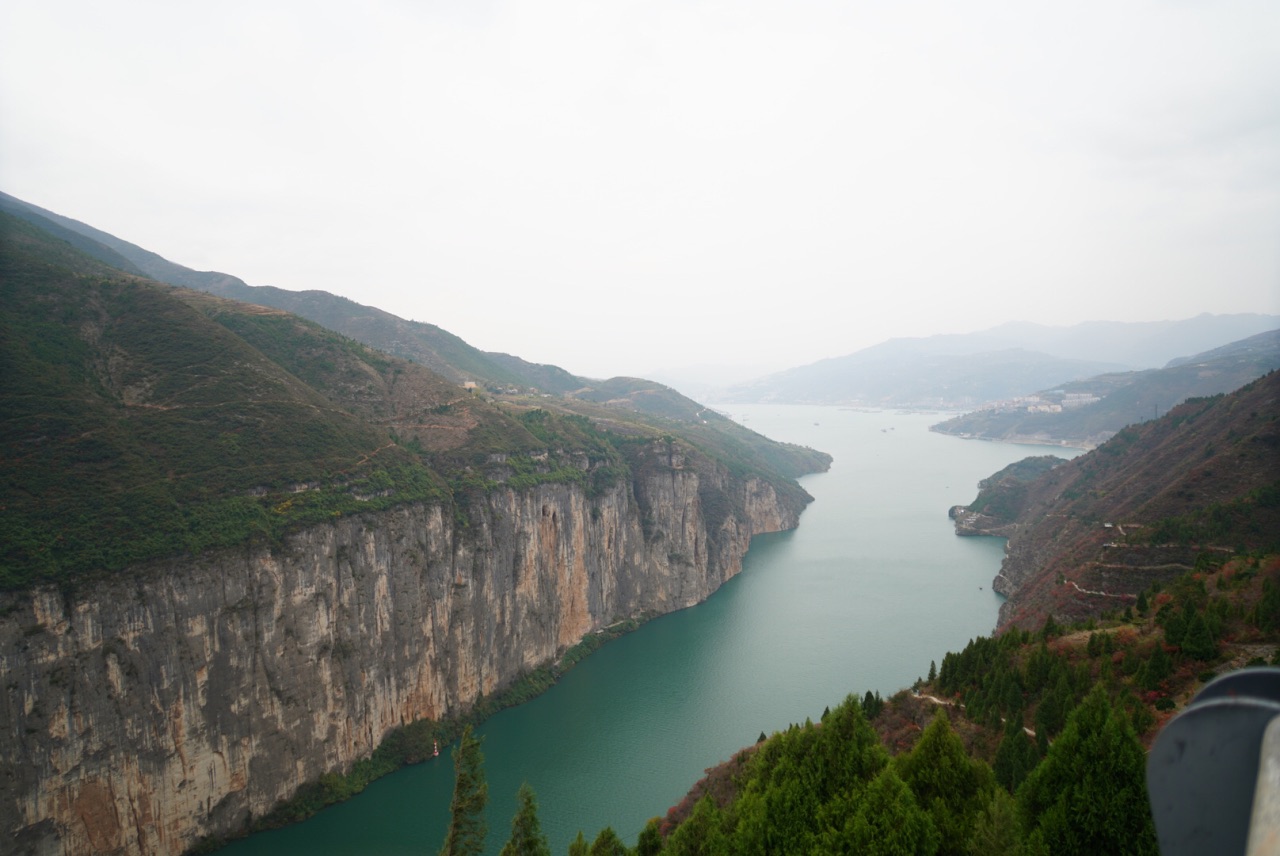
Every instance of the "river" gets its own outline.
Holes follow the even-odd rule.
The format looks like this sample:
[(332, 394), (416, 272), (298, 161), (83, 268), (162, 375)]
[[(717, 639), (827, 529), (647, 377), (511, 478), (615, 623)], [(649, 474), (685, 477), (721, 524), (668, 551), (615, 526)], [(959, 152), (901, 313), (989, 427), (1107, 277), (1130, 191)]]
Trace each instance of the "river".
[[(705, 770), (766, 733), (819, 715), (851, 692), (877, 691), (886, 697), (926, 674), (932, 661), (993, 630), (1000, 599), (990, 588), (1002, 556), (1003, 540), (955, 537), (947, 509), (973, 500), (978, 480), (1027, 455), (1074, 456), (1077, 450), (964, 440), (927, 431), (939, 414), (867, 412), (817, 406), (729, 405), (719, 408), (765, 436), (819, 448), (835, 457), (830, 471), (800, 480), (816, 500), (803, 514), (797, 530), (755, 538), (740, 574), (702, 605), (656, 619), (587, 658), (542, 697), (494, 716), (480, 727), (490, 790), (488, 852), (497, 854), (508, 835), (518, 786), (526, 780), (538, 795), (540, 819), (555, 854), (563, 854), (580, 828), (591, 838), (609, 824), (631, 845), (646, 821), (677, 802)], [(387, 775), (357, 797), (292, 827), (257, 834), (218, 851), (225, 856), (300, 854), (435, 854), (443, 841), (453, 776), (448, 750), (440, 758)]]

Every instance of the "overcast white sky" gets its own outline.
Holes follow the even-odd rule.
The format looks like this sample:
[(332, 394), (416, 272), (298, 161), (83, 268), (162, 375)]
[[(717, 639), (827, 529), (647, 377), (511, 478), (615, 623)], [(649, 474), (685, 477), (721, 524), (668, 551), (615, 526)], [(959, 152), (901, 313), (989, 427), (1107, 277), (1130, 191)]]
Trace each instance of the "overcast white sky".
[(228, 271), (255, 285), (323, 289), (448, 329), (475, 345), (597, 377), (714, 362), (777, 370), (851, 352), (894, 336), (973, 331), (1007, 321), (1159, 320), (1212, 312), (1280, 312), (1280, 2), (1257, 2), (721, 0), (477, 2), (180, 2), (9, 0), (0, 5), (0, 190), (111, 232), (189, 267)]

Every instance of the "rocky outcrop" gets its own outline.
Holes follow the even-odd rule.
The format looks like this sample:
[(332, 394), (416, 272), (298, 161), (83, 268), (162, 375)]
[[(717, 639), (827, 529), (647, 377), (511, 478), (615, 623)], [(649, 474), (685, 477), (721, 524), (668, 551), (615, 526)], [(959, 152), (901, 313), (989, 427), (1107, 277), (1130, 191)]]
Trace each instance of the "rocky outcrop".
[(599, 493), (565, 483), (488, 491), (462, 506), (408, 505), (374, 515), (353, 515), (297, 532), (277, 545), (262, 544), (166, 562), (66, 593), (48, 588), (0, 597), (0, 678), (6, 693), (0, 712), (0, 851), (39, 854), (181, 853), (204, 837), (235, 832), (310, 781), (368, 756), (390, 730), (416, 719), (452, 717), (601, 628), (625, 617), (666, 612), (698, 603), (736, 573), (753, 534), (795, 527), (806, 497), (749, 477), (735, 477), (706, 459), (688, 460), (670, 443), (653, 443), (632, 478)]
[(969, 507), (957, 505), (950, 508), (947, 514), (953, 523), (957, 535), (965, 537), (976, 536), (990, 536), (1008, 538), (1016, 531), (1017, 525), (979, 512), (973, 511)]

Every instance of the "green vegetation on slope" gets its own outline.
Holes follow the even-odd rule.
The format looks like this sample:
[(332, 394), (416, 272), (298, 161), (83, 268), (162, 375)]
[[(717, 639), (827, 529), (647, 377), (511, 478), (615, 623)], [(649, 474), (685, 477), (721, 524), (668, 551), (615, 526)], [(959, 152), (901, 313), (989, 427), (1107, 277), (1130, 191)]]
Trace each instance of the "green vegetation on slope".
[[(970, 751), (942, 705), (930, 712), (910, 748), (891, 758), (859, 700), (852, 696), (815, 722), (789, 728), (755, 747), (740, 765), (728, 798), (719, 801), (707, 792), (681, 820), (650, 821), (665, 837), (661, 854), (812, 853), (986, 854), (993, 853), (1155, 853), (1154, 829), (1146, 804), (1143, 749), (1127, 719), (1100, 685), (1068, 712), (1058, 737), (1018, 786), (1008, 789), (987, 762)], [(906, 697), (892, 702), (877, 718), (885, 719), (910, 706)], [(1081, 806), (1108, 806), (1105, 812), (1075, 811)], [(1062, 811), (1072, 811), (1070, 827), (1063, 832)]]
[(403, 501), (447, 496), (444, 484), (413, 455), (391, 443), (386, 434), (337, 407), (246, 343), (153, 283), (114, 274), (64, 252), (22, 223), (10, 223), (0, 261), (0, 400), (6, 402), (0, 437), (5, 464), (0, 493), (0, 587), (21, 587), (37, 581), (64, 581), (85, 573), (116, 570), (153, 558), (238, 543), (254, 535), (276, 537), (288, 527)]
[(1014, 522), (1024, 508), (1027, 500), (1028, 484), (1050, 470), (1064, 463), (1063, 459), (1053, 456), (1039, 456), (1022, 459), (1007, 466), (991, 476), (979, 482), (979, 492), (973, 503), (966, 507), (968, 511), (984, 514), (1000, 523)]

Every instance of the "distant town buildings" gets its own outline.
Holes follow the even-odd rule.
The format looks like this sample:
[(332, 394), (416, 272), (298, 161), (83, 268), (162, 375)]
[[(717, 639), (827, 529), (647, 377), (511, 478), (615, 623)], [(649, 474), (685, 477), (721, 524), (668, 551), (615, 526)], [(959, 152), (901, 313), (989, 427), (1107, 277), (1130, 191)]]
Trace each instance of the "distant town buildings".
[(1061, 404), (1062, 408), (1069, 409), (1083, 406), (1101, 401), (1099, 397), (1090, 393), (1065, 393)]
[(1089, 405), (1101, 401), (1100, 396), (1087, 392), (1064, 392), (1060, 390), (1052, 390), (1042, 395), (1038, 394), (1019, 396), (987, 405), (984, 409), (996, 411), (1024, 411), (1032, 413), (1056, 413)]

